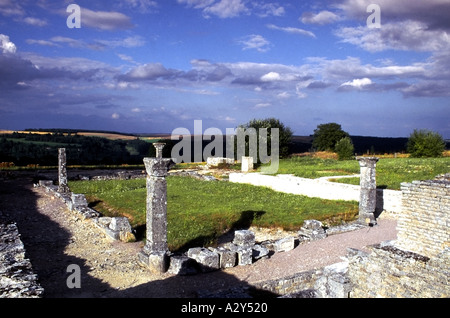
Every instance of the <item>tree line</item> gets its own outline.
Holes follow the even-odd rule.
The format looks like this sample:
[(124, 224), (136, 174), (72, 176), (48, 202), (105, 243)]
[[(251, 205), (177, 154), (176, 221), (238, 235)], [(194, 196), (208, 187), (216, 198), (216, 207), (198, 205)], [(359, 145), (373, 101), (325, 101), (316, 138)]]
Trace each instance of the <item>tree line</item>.
[(61, 132), (58, 133), (48, 134), (16, 133), (0, 135), (0, 162), (14, 162), (15, 165), (20, 166), (34, 164), (49, 166), (57, 165), (58, 148), (66, 148), (67, 161), (69, 165), (97, 165), (104, 164), (108, 165), (129, 164), (141, 164), (144, 157), (151, 154), (151, 144), (137, 138), (133, 140), (115, 140), (99, 137), (91, 137), (74, 134), (70, 134), (66, 135)]

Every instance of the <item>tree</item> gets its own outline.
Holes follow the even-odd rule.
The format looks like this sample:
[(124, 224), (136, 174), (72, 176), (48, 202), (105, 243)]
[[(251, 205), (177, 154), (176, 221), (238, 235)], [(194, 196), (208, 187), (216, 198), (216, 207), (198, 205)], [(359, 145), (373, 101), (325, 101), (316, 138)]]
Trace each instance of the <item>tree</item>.
[(277, 119), (273, 118), (269, 118), (265, 119), (254, 119), (244, 125), (239, 126), (245, 129), (254, 128), (258, 134), (260, 128), (268, 128), (268, 152), (272, 148), (270, 147), (271, 143), (271, 129), (275, 128), (279, 128), (279, 154), (281, 158), (289, 156), (289, 151), (290, 145), (292, 141), (292, 134), (293, 136), (292, 130)]
[(318, 125), (314, 132), (313, 139), (313, 143), (312, 145), (314, 149), (321, 151), (334, 151), (336, 143), (345, 137), (349, 137), (348, 133), (342, 130), (341, 125), (334, 123), (328, 123), (326, 124), (322, 124)]
[(354, 146), (351, 139), (349, 137), (345, 137), (338, 141), (335, 146), (335, 150), (338, 155), (338, 159), (341, 160), (348, 160), (353, 159), (354, 155)]
[(434, 132), (426, 129), (420, 130), (415, 129), (408, 139), (407, 148), (408, 153), (410, 153), (411, 157), (419, 158), (422, 157), (441, 157), (444, 150), (445, 150), (446, 144), (443, 138), (440, 134)]

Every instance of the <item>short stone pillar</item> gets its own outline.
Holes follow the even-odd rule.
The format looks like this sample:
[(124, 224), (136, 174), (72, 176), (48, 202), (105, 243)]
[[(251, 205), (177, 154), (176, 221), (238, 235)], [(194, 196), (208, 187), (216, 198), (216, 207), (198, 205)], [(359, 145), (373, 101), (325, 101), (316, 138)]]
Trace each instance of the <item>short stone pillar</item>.
[(360, 165), (360, 190), (359, 213), (359, 217), (358, 222), (367, 225), (372, 226), (377, 224), (375, 215), (377, 191), (376, 186), (376, 164), (380, 158), (374, 157), (356, 157)]
[(156, 152), (156, 158), (162, 158), (163, 156), (163, 155), (162, 151), (165, 145), (165, 143), (153, 143), (154, 148), (155, 146)]
[(144, 162), (147, 174), (147, 188), (146, 219), (146, 243), (143, 249), (138, 256), (140, 262), (149, 268), (152, 272), (162, 273), (167, 272), (169, 265), (169, 253), (167, 241), (167, 184), (166, 177), (169, 169), (173, 162), (171, 159), (157, 158), (144, 158)]
[(253, 157), (247, 157), (243, 156), (241, 162), (241, 171), (244, 172), (252, 171), (254, 167)]
[(67, 164), (66, 159), (66, 149), (64, 148), (59, 148), (58, 151), (58, 177), (59, 181), (58, 190), (59, 193), (69, 193), (70, 191), (69, 187), (68, 186), (68, 181), (66, 165)]

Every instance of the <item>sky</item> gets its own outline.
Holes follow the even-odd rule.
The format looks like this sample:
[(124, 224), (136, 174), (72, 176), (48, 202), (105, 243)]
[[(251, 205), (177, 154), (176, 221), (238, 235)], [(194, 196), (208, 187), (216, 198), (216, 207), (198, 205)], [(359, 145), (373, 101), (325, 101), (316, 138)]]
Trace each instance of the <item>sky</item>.
[(201, 120), (203, 130), (217, 128), (224, 132), (255, 119), (277, 118), (297, 135), (311, 135), (319, 124), (335, 122), (351, 135), (389, 137), (407, 137), (416, 129), (429, 129), (450, 140), (450, 0), (330, 0), (326, 1), (186, 0), (103, 0), (90, 1), (0, 0), (0, 129), (17, 130), (32, 128), (60, 128), (105, 130), (132, 133), (170, 133), (179, 127), (194, 132), (194, 121)]

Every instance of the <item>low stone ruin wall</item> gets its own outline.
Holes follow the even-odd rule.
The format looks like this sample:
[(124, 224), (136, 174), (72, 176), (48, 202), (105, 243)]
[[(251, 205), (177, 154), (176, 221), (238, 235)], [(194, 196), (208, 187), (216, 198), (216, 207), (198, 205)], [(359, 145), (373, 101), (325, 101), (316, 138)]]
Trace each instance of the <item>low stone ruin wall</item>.
[(369, 254), (358, 251), (354, 251), (352, 256), (349, 257), (349, 264), (348, 277), (352, 283), (352, 287), (350, 297), (355, 298), (445, 298), (450, 297), (450, 289), (449, 280), (450, 272), (449, 268), (450, 262), (450, 251), (446, 250), (436, 257), (431, 258), (412, 252), (403, 250), (396, 247), (395, 244), (382, 244), (370, 247), (371, 253)]
[(43, 296), (44, 290), (38, 282), (37, 276), (33, 271), (31, 263), (29, 259), (25, 258), (25, 249), (23, 244), (17, 227), (15, 223), (7, 224), (0, 223), (0, 298), (39, 298)]
[[(257, 173), (231, 173), (229, 176), (229, 182), (244, 183), (259, 186), (266, 186), (276, 191), (331, 200), (359, 201), (360, 197), (360, 186), (332, 182), (322, 179), (312, 179), (297, 177), (290, 175), (280, 175), (274, 176)], [(384, 211), (391, 215), (397, 215), (402, 209), (401, 191), (377, 189), (377, 211), (380, 213)]]
[(411, 183), (402, 183), (401, 187), (403, 196), (403, 210), (401, 214), (398, 218), (398, 241), (396, 245), (400, 248), (412, 251), (429, 257), (433, 257), (442, 252), (443, 249), (450, 248), (450, 225), (449, 221), (450, 211), (450, 181), (442, 180), (434, 180), (432, 181), (414, 181)]
[(417, 181), (402, 184), (403, 210), (398, 217), (397, 227), (398, 231), (397, 240), (371, 247), (371, 253), (369, 254), (354, 250), (349, 259), (349, 276), (353, 285), (351, 297), (393, 297), (397, 298), (410, 297), (418, 298), (429, 297), (450, 297), (450, 238), (449, 223), (450, 201), (450, 174), (441, 180)]
[(104, 217), (98, 212), (88, 206), (88, 202), (83, 194), (76, 194), (71, 192), (67, 193), (58, 193), (58, 186), (54, 185), (52, 180), (42, 180), (34, 186), (38, 186), (43, 187), (46, 191), (59, 198), (66, 204), (70, 211), (77, 213), (78, 217), (83, 220), (90, 219), (110, 238), (114, 240), (119, 240), (125, 242), (132, 242), (136, 240), (133, 230), (126, 217)]

